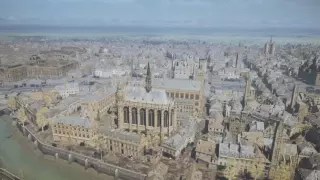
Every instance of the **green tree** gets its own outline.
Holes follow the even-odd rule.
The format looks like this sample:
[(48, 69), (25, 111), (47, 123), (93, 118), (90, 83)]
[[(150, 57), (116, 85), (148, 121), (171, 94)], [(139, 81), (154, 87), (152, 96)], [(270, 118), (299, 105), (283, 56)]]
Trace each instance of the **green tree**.
[(238, 175), (238, 178), (242, 180), (253, 180), (254, 178), (252, 176), (251, 172), (250, 172), (245, 169), (244, 171), (240, 171)]
[(18, 119), (22, 124), (24, 128), (25, 123), (27, 120), (27, 118), (24, 107), (21, 107), (18, 109), (17, 116)]
[(93, 145), (100, 153), (100, 157), (102, 161), (103, 156), (102, 158), (103, 154), (103, 148), (105, 144), (104, 140), (102, 136), (97, 135), (93, 137)]
[(17, 108), (16, 100), (14, 96), (10, 95), (8, 98), (7, 104), (8, 102), (8, 106), (11, 110), (15, 111)]
[(36, 117), (36, 122), (39, 128), (40, 127), (41, 127), (41, 131), (44, 131), (44, 127), (48, 124), (48, 122), (46, 118), (46, 113), (48, 112), (48, 108), (44, 106), (45, 107), (43, 107), (37, 112)]

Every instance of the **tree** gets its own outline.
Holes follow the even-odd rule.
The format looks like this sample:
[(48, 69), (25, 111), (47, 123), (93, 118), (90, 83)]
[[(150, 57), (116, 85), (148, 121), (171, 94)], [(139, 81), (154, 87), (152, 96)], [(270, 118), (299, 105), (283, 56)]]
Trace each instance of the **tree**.
[(17, 115), (17, 117), (22, 124), (24, 128), (25, 123), (27, 120), (27, 118), (24, 107), (20, 107), (18, 110)]
[(100, 153), (100, 155), (101, 161), (103, 157), (102, 158), (103, 154), (102, 155), (103, 151), (103, 148), (105, 143), (103, 138), (104, 137), (100, 136), (97, 135), (93, 137), (93, 145)]
[(9, 108), (14, 111), (15, 110), (17, 109), (17, 106), (15, 97), (11, 95), (11, 96), (8, 97), (8, 102), (7, 100), (8, 106)]
[(49, 95), (45, 94), (43, 94), (43, 99), (45, 102), (47, 106), (51, 105), (52, 101), (52, 99)]
[(48, 108), (44, 106), (45, 107), (43, 107), (37, 112), (36, 117), (36, 122), (39, 128), (40, 126), (41, 128), (41, 130), (44, 131), (44, 127), (46, 126), (48, 122), (46, 118), (46, 113), (48, 112)]
[(244, 171), (240, 171), (238, 175), (238, 178), (242, 180), (253, 180), (254, 178), (252, 176), (251, 172), (250, 172), (245, 169)]

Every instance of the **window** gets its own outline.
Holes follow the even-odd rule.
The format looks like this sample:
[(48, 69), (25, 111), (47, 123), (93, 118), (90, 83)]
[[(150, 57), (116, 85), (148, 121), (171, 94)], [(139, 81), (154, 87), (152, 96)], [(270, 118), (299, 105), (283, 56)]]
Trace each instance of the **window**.
[(197, 102), (196, 101), (195, 106), (198, 106), (200, 104)]
[(189, 94), (186, 94), (185, 97), (187, 99), (189, 99)]
[(182, 93), (180, 93), (180, 98), (184, 98), (184, 94)]
[(129, 108), (128, 107), (124, 107), (123, 110), (124, 119), (124, 123), (129, 123)]
[(171, 93), (171, 98), (174, 98), (174, 93)]
[(179, 93), (176, 93), (175, 96), (175, 98), (179, 98)]
[(137, 109), (136, 108), (132, 108), (132, 124), (137, 124), (137, 120), (138, 122), (137, 117)]
[(160, 127), (161, 125), (161, 112), (159, 109), (157, 112), (157, 127)]
[(146, 110), (145, 109), (141, 109), (140, 112), (140, 125), (146, 125)]
[(194, 99), (194, 95), (192, 93), (190, 96), (190, 99)]
[(89, 135), (87, 135), (87, 138), (89, 138)]
[(196, 100), (199, 100), (199, 95), (196, 95)]
[(149, 110), (148, 117), (148, 122), (149, 124), (147, 125), (154, 127), (155, 126), (154, 117), (154, 111), (153, 110)]
[(168, 111), (165, 111), (164, 114), (164, 127), (168, 127), (169, 125), (169, 115)]

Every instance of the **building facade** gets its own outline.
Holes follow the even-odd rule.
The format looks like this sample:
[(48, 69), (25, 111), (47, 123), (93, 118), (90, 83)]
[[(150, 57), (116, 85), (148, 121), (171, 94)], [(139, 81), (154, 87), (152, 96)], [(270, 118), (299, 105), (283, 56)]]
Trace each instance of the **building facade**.
[(196, 80), (169, 79), (154, 79), (153, 86), (154, 87), (165, 90), (167, 96), (175, 102), (175, 108), (177, 112), (177, 116), (179, 120), (180, 115), (186, 114), (191, 115), (197, 117), (202, 117), (204, 108), (205, 101), (204, 96), (204, 92), (203, 87), (201, 82)]
[(78, 63), (76, 61), (58, 60), (53, 60), (49, 61), (41, 60), (40, 57), (35, 56), (35, 57), (30, 58), (30, 59), (27, 63), (23, 64), (3, 65), (0, 66), (0, 70), (4, 76), (3, 81), (6, 82), (13, 82), (22, 80), (28, 78), (52, 79), (59, 78), (66, 76), (69, 70), (74, 69), (78, 67)]
[(95, 128), (93, 122), (87, 119), (78, 117), (63, 116), (61, 117), (56, 118), (52, 121), (51, 128), (52, 126), (53, 139), (54, 141), (69, 144), (78, 144), (82, 143), (89, 144), (91, 140), (95, 134)]
[(67, 83), (63, 85), (59, 85), (55, 87), (55, 88), (63, 99), (67, 98), (68, 97), (70, 96), (68, 95), (74, 95), (79, 93), (80, 91), (79, 84), (74, 82), (71, 82)]
[(164, 136), (169, 136), (176, 127), (176, 114), (174, 106), (174, 102), (168, 98), (166, 92), (163, 90), (152, 87), (151, 80), (151, 74), (149, 64), (145, 87), (140, 87), (128, 86), (121, 90), (119, 89), (117, 93), (117, 102), (116, 106), (118, 115), (117, 124), (118, 128), (122, 129), (126, 129), (130, 131), (149, 133), (154, 134), (158, 134), (161, 142)]

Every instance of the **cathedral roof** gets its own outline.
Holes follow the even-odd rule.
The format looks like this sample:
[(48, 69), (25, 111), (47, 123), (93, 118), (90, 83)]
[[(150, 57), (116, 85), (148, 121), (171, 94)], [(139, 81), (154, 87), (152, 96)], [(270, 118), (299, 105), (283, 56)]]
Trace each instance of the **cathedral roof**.
[(172, 101), (169, 100), (165, 91), (165, 90), (153, 88), (150, 92), (147, 92), (145, 88), (141, 87), (135, 87), (129, 86), (125, 88), (125, 99), (126, 101), (137, 102), (155, 104), (170, 104)]

